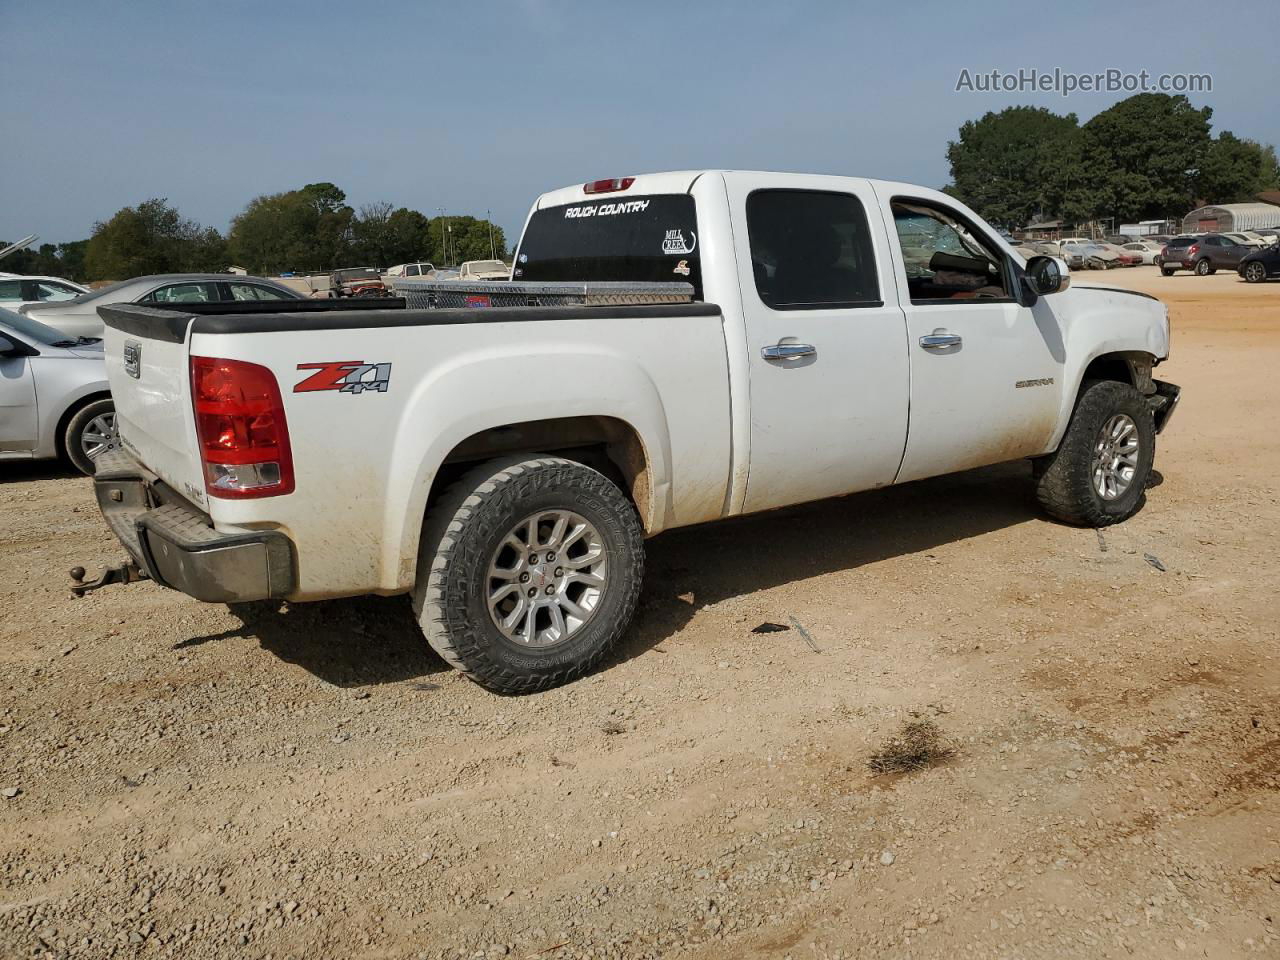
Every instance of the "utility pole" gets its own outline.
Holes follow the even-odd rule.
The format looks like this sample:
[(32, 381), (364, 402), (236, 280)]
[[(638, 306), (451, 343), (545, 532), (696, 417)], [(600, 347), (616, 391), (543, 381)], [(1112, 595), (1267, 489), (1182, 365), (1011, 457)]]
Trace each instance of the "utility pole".
[(486, 219), (488, 226), (489, 235), (491, 250), (491, 259), (497, 259), (496, 254), (496, 249), (494, 239), (493, 227), (490, 210), (486, 209)]
[(442, 253), (444, 257), (446, 267), (451, 266), (449, 250), (449, 227), (447, 218), (443, 207), (437, 207), (438, 211), (440, 215), (441, 227)]

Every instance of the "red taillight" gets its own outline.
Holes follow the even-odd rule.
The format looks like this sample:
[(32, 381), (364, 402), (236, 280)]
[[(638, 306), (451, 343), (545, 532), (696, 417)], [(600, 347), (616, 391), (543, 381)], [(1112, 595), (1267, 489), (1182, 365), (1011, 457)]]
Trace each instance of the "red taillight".
[(1198, 249), (1199, 249), (1198, 245), (1191, 245), (1187, 250), (1186, 256), (1192, 256), (1197, 253)]
[(583, 185), (584, 193), (589, 194), (616, 192), (628, 189), (635, 182), (635, 177), (603, 179), (590, 182)]
[(215, 497), (233, 499), (289, 494), (294, 490), (294, 474), (284, 406), (275, 376), (264, 366), (244, 361), (193, 356), (191, 360), (191, 384), (195, 420), (208, 493)]

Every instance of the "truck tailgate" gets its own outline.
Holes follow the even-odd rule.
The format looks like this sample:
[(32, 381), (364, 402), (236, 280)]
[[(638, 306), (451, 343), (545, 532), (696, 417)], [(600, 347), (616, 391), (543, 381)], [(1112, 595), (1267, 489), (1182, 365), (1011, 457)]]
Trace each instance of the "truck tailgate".
[(201, 506), (205, 504), (204, 483), (195, 434), (191, 400), (187, 335), (190, 315), (129, 305), (127, 314), (108, 307), (99, 308), (105, 323), (104, 352), (108, 379), (116, 408), (118, 426), (124, 448), (181, 495)]

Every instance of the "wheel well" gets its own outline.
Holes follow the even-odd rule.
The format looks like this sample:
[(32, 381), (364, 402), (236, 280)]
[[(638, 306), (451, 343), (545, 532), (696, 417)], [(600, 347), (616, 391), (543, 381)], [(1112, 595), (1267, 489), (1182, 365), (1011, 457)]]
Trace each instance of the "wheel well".
[(1131, 368), (1125, 354), (1119, 353), (1103, 354), (1093, 359), (1085, 369), (1081, 383), (1093, 380), (1112, 380), (1127, 383), (1133, 386), (1134, 382)]
[(646, 530), (651, 526), (652, 496), (651, 470), (643, 442), (631, 425), (617, 418), (598, 416), (582, 416), (522, 422), (489, 428), (465, 439), (451, 450), (434, 477), (427, 501), (428, 511), (444, 490), (471, 467), (500, 455), (523, 452), (554, 454), (585, 464), (609, 477), (632, 501)]
[(58, 422), (55, 434), (55, 443), (58, 457), (65, 457), (67, 452), (65, 448), (65, 431), (71, 419), (86, 406), (97, 401), (111, 398), (110, 391), (99, 391), (80, 398), (64, 411)]

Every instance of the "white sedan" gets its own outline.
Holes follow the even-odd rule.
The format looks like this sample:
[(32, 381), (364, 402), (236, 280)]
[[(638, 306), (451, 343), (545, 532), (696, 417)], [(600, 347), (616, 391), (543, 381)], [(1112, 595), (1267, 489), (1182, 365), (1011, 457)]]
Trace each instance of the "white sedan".
[(0, 274), (0, 307), (13, 310), (25, 304), (37, 304), (67, 302), (83, 294), (89, 292), (89, 288), (62, 278), (43, 276), (29, 276), (9, 274)]
[(1143, 265), (1151, 265), (1156, 263), (1156, 258), (1163, 249), (1163, 245), (1152, 241), (1134, 241), (1123, 245), (1123, 249), (1141, 255)]

